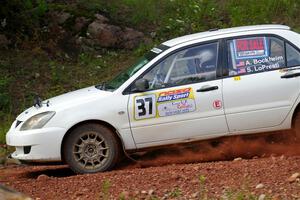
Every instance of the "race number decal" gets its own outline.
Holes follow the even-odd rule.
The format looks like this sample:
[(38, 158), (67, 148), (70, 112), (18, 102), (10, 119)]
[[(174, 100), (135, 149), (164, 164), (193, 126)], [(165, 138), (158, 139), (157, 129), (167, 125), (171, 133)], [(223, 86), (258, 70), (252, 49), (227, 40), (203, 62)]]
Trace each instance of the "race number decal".
[(140, 96), (136, 96), (134, 100), (134, 101), (135, 107), (134, 105), (135, 118), (136, 120), (152, 118), (156, 116), (156, 99), (155, 94), (148, 94), (150, 95)]

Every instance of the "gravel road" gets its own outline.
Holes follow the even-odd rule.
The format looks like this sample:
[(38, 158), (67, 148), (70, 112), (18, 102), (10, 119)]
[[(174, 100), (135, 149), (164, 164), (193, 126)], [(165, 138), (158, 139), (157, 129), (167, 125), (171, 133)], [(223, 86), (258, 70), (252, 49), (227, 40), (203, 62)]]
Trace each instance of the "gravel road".
[(300, 149), (299, 142), (282, 135), (278, 137), (269, 136), (263, 137), (248, 137), (244, 138), (236, 137), (217, 140), (207, 141), (183, 147), (170, 147), (166, 149), (154, 150), (144, 154), (135, 155), (136, 162), (127, 159), (120, 165), (110, 172), (82, 175), (75, 175), (66, 165), (38, 166), (10, 166), (2, 167), (0, 171), (0, 183), (15, 189), (28, 195), (34, 199), (225, 199), (266, 199), (281, 200), (300, 199)]

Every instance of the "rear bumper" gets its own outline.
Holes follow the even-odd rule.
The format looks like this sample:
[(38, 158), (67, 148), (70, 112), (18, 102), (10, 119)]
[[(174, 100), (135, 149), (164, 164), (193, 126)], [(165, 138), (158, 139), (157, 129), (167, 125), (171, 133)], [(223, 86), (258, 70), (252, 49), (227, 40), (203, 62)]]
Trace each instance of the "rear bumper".
[(61, 145), (63, 137), (66, 131), (64, 128), (52, 127), (50, 128), (45, 128), (25, 131), (21, 131), (14, 129), (10, 129), (6, 136), (6, 141), (7, 145), (11, 146), (16, 148), (15, 152), (12, 153), (11, 156), (16, 159), (22, 160), (43, 162), (50, 161), (61, 161)]

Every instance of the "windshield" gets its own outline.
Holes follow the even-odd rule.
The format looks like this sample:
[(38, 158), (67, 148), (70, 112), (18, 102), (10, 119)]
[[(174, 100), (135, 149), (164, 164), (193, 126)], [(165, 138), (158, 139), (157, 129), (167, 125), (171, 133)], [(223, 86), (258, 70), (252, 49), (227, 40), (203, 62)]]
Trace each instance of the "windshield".
[(122, 72), (109, 82), (100, 84), (95, 86), (97, 88), (101, 90), (105, 90), (112, 91), (116, 90), (118, 88), (131, 77), (143, 67), (158, 55), (164, 51), (169, 48), (170, 47), (168, 47), (164, 45), (159, 45), (158, 47), (154, 48), (141, 58), (133, 65), (126, 70)]

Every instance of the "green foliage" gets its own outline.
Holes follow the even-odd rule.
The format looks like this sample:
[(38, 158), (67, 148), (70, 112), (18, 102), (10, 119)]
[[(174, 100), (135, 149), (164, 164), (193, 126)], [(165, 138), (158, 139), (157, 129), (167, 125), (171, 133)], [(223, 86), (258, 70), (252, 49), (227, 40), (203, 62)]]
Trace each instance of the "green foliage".
[(109, 189), (110, 191), (111, 184), (109, 180), (104, 180), (102, 184), (101, 193), (100, 199), (107, 200), (111, 199), (110, 198), (110, 194)]
[(198, 180), (199, 178), (199, 198), (203, 200), (207, 200), (208, 198), (207, 189), (205, 185), (206, 181), (206, 177), (203, 175), (199, 175)]
[(259, 1), (251, 0), (228, 0), (225, 6), (226, 6), (227, 13), (230, 20), (230, 26), (252, 25), (256, 24), (277, 23), (288, 23), (293, 26), (293, 18), (296, 14), (297, 10), (300, 6), (299, 1), (295, 0), (279, 0), (275, 1), (271, 0), (263, 0)]
[[(222, 196), (221, 200), (255, 200), (259, 199), (259, 197), (258, 195), (250, 194), (252, 193), (246, 190), (240, 189), (227, 189)], [(265, 196), (264, 200), (270, 200), (273, 198), (270, 196)]]
[(6, 74), (0, 80), (0, 120), (3, 116), (4, 112), (7, 112), (9, 109), (11, 100), (10, 102), (10, 99), (9, 91), (8, 89), (12, 78), (10, 77)]
[(110, 3), (103, 3), (102, 11), (107, 12), (111, 18), (119, 23), (137, 27), (143, 30), (157, 32), (157, 37), (163, 39), (203, 31), (213, 28), (222, 28), (246, 25), (272, 23), (284, 23), (299, 29), (299, 23), (300, 19), (298, 15), (298, 11), (300, 7), (300, 2), (296, 0), (280, 0), (276, 1), (270, 0), (262, 0), (258, 1), (252, 0), (228, 0), (224, 1), (216, 0), (133, 0), (111, 0)]
[(46, 0), (25, 0), (21, 1), (17, 0), (5, 0), (1, 2), (0, 11), (0, 20), (5, 23), (0, 26), (0, 30), (8, 35), (14, 40), (18, 40), (25, 39), (29, 36), (34, 36), (36, 29), (39, 29), (42, 24), (44, 15), (48, 9)]
[(179, 190), (181, 189), (177, 187), (169, 193), (169, 197), (173, 198), (180, 197), (182, 194), (181, 190)]
[(86, 54), (80, 54), (77, 60), (70, 60), (51, 59), (41, 51), (34, 50), (30, 51), (14, 50), (7, 50), (0, 53), (0, 130), (0, 144), (5, 143), (5, 135), (17, 115), (25, 109), (32, 106), (33, 98), (36, 93), (44, 99), (46, 99), (67, 92), (100, 83), (113, 77), (122, 70), (130, 66), (136, 59), (138, 55), (132, 52), (118, 51), (107, 51), (98, 55)]
[[(6, 113), (2, 113), (1, 121), (0, 126), (0, 144), (5, 144), (5, 138), (6, 134), (10, 127), (13, 120), (13, 115), (10, 114), (10, 112)], [(1, 154), (0, 157), (1, 159)]]

